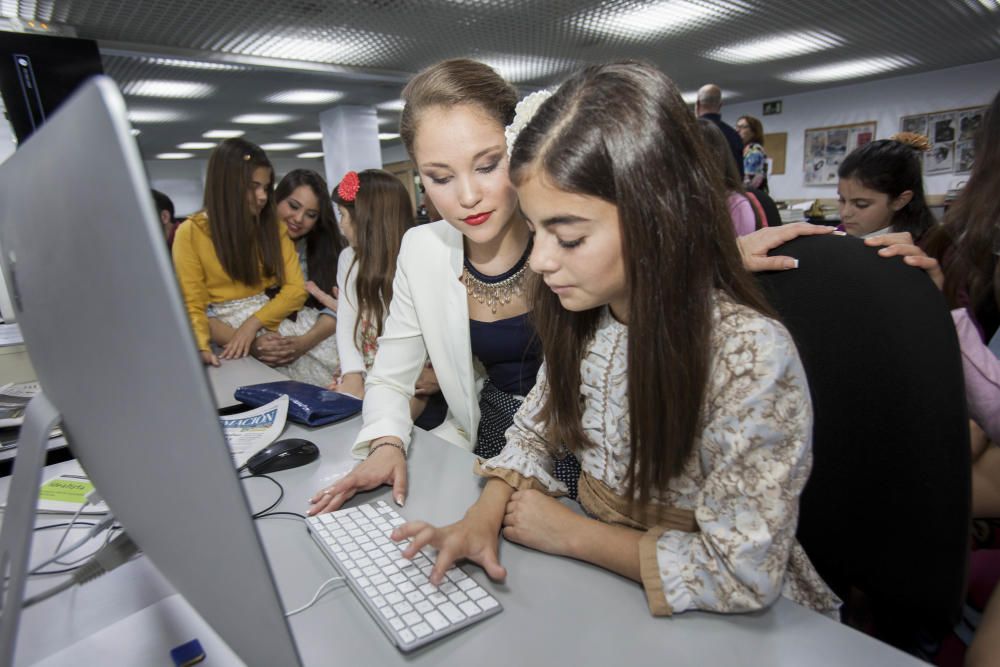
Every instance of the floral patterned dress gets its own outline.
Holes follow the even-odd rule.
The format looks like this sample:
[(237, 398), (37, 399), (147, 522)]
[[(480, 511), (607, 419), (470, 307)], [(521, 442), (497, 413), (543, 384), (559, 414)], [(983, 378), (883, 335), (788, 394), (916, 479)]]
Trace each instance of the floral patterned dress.
[(762, 145), (756, 142), (752, 142), (744, 146), (743, 156), (744, 178), (744, 186), (747, 188), (755, 188), (767, 193), (769, 192), (767, 180), (767, 156)]
[[(650, 611), (657, 616), (697, 609), (724, 612), (745, 612), (768, 606), (779, 594), (822, 613), (835, 614), (841, 603), (815, 570), (795, 536), (800, 495), (811, 470), (812, 411), (804, 372), (789, 333), (778, 323), (720, 296), (716, 301), (713, 319), (713, 359), (702, 417), (702, 434), (681, 474), (653, 496), (648, 506), (638, 508), (625, 496), (630, 452), (627, 380), (627, 326), (615, 321), (607, 309), (581, 364), (582, 425), (593, 445), (576, 453), (581, 465), (579, 502), (586, 511), (598, 519), (644, 531), (640, 544), (641, 577)], [(499, 455), (476, 465), (480, 475), (500, 477), (516, 488), (534, 488), (555, 496), (566, 494), (566, 486), (551, 475), (553, 460), (540, 413), (548, 388), (543, 364), (536, 383), (506, 434), (508, 443)]]

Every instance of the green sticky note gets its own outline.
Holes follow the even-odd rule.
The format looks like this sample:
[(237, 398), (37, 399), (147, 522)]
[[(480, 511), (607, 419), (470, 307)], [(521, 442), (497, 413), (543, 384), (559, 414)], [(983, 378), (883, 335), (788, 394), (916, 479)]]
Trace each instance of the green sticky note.
[(85, 480), (69, 479), (61, 477), (50, 480), (40, 488), (39, 496), (41, 500), (80, 504), (84, 504), (87, 494), (94, 489), (93, 484)]

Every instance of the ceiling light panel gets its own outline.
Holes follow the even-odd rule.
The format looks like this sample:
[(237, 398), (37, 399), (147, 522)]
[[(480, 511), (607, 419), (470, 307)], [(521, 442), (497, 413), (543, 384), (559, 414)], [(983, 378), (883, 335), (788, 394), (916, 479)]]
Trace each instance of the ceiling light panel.
[(389, 141), (397, 139), (401, 136), (397, 133), (378, 133), (378, 137), (380, 141)]
[(187, 119), (187, 114), (179, 111), (166, 109), (138, 108), (133, 108), (128, 110), (127, 115), (130, 121), (137, 124), (150, 124), (176, 122)]
[(661, 0), (657, 2), (640, 4), (626, 3), (622, 9), (611, 9), (606, 4), (575, 17), (570, 21), (573, 26), (590, 33), (602, 35), (611, 35), (631, 40), (642, 41), (656, 37), (693, 32), (723, 21), (738, 18), (750, 11), (744, 2), (721, 0)]
[(321, 152), (305, 152), (297, 155), (298, 158), (307, 159), (311, 159), (322, 158), (324, 154)]
[(152, 57), (143, 57), (138, 60), (146, 64), (170, 67), (215, 71), (241, 71), (250, 70), (248, 66), (207, 61), (202, 61), (174, 58)]
[(203, 138), (216, 139), (238, 138), (244, 135), (246, 131), (240, 130), (212, 130), (202, 134)]
[(796, 56), (808, 53), (821, 51), (843, 45), (844, 41), (841, 37), (825, 32), (798, 32), (786, 34), (767, 36), (748, 40), (710, 50), (704, 54), (706, 58), (730, 64), (745, 64), (763, 62)]
[(267, 97), (264, 101), (271, 103), (308, 105), (315, 104), (328, 104), (344, 98), (344, 94), (337, 91), (309, 89), (303, 89), (301, 90), (290, 90), (274, 94)]
[(275, 142), (273, 143), (261, 144), (260, 148), (266, 151), (282, 151), (299, 149), (303, 146), (301, 143), (281, 142)]
[(288, 139), (299, 141), (314, 141), (321, 140), (323, 136), (322, 132), (316, 131), (309, 131), (307, 132), (302, 132), (294, 134), (288, 136)]
[(544, 79), (573, 70), (580, 66), (580, 62), (568, 59), (558, 59), (526, 55), (499, 54), (497, 55), (476, 55), (470, 56), (488, 65), (498, 72), (505, 79), (512, 82), (534, 81)]
[(167, 160), (180, 160), (193, 158), (194, 154), (186, 152), (164, 152), (156, 155), (156, 159)]
[(139, 80), (126, 83), (122, 88), (122, 93), (127, 96), (159, 97), (163, 98), (194, 99), (209, 97), (214, 91), (214, 87), (208, 84), (197, 82), (174, 81), (166, 80)]
[(379, 110), (401, 112), (405, 106), (405, 100), (400, 99), (383, 102), (376, 105)]
[(286, 114), (253, 113), (251, 114), (245, 114), (235, 117), (230, 121), (239, 124), (247, 124), (264, 125), (285, 123), (294, 120), (293, 116)]
[(911, 66), (917, 63), (914, 58), (900, 56), (859, 59), (815, 67), (791, 72), (779, 75), (780, 79), (795, 83), (808, 84), (847, 80), (865, 77)]
[(205, 150), (215, 148), (216, 144), (213, 142), (185, 142), (178, 145), (177, 148), (183, 150)]
[[(721, 93), (723, 102), (729, 102), (742, 96), (741, 93), (729, 90), (722, 90)], [(681, 94), (683, 101), (688, 104), (694, 104), (697, 99), (697, 91), (688, 91)]]
[(312, 31), (304, 37), (301, 31), (288, 35), (282, 35), (273, 30), (257, 33), (238, 35), (214, 48), (228, 53), (286, 60), (361, 66), (379, 66), (385, 64), (387, 57), (397, 56), (411, 40), (392, 35), (384, 35), (346, 28), (340, 25), (334, 25), (326, 29)]

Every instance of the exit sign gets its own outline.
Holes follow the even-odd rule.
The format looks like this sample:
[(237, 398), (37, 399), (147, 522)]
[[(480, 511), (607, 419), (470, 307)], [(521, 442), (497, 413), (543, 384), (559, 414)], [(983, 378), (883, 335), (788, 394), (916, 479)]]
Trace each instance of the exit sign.
[(782, 101), (776, 99), (776, 101), (763, 102), (763, 115), (772, 115), (781, 114), (782, 110)]

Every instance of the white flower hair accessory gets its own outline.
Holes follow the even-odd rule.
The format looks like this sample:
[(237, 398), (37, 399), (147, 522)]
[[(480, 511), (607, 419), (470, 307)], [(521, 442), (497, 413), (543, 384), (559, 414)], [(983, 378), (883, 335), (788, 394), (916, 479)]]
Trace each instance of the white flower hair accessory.
[(523, 129), (528, 125), (539, 108), (555, 92), (550, 89), (545, 89), (532, 93), (524, 98), (516, 105), (514, 118), (511, 124), (505, 127), (505, 134), (508, 160), (510, 159), (515, 141)]

